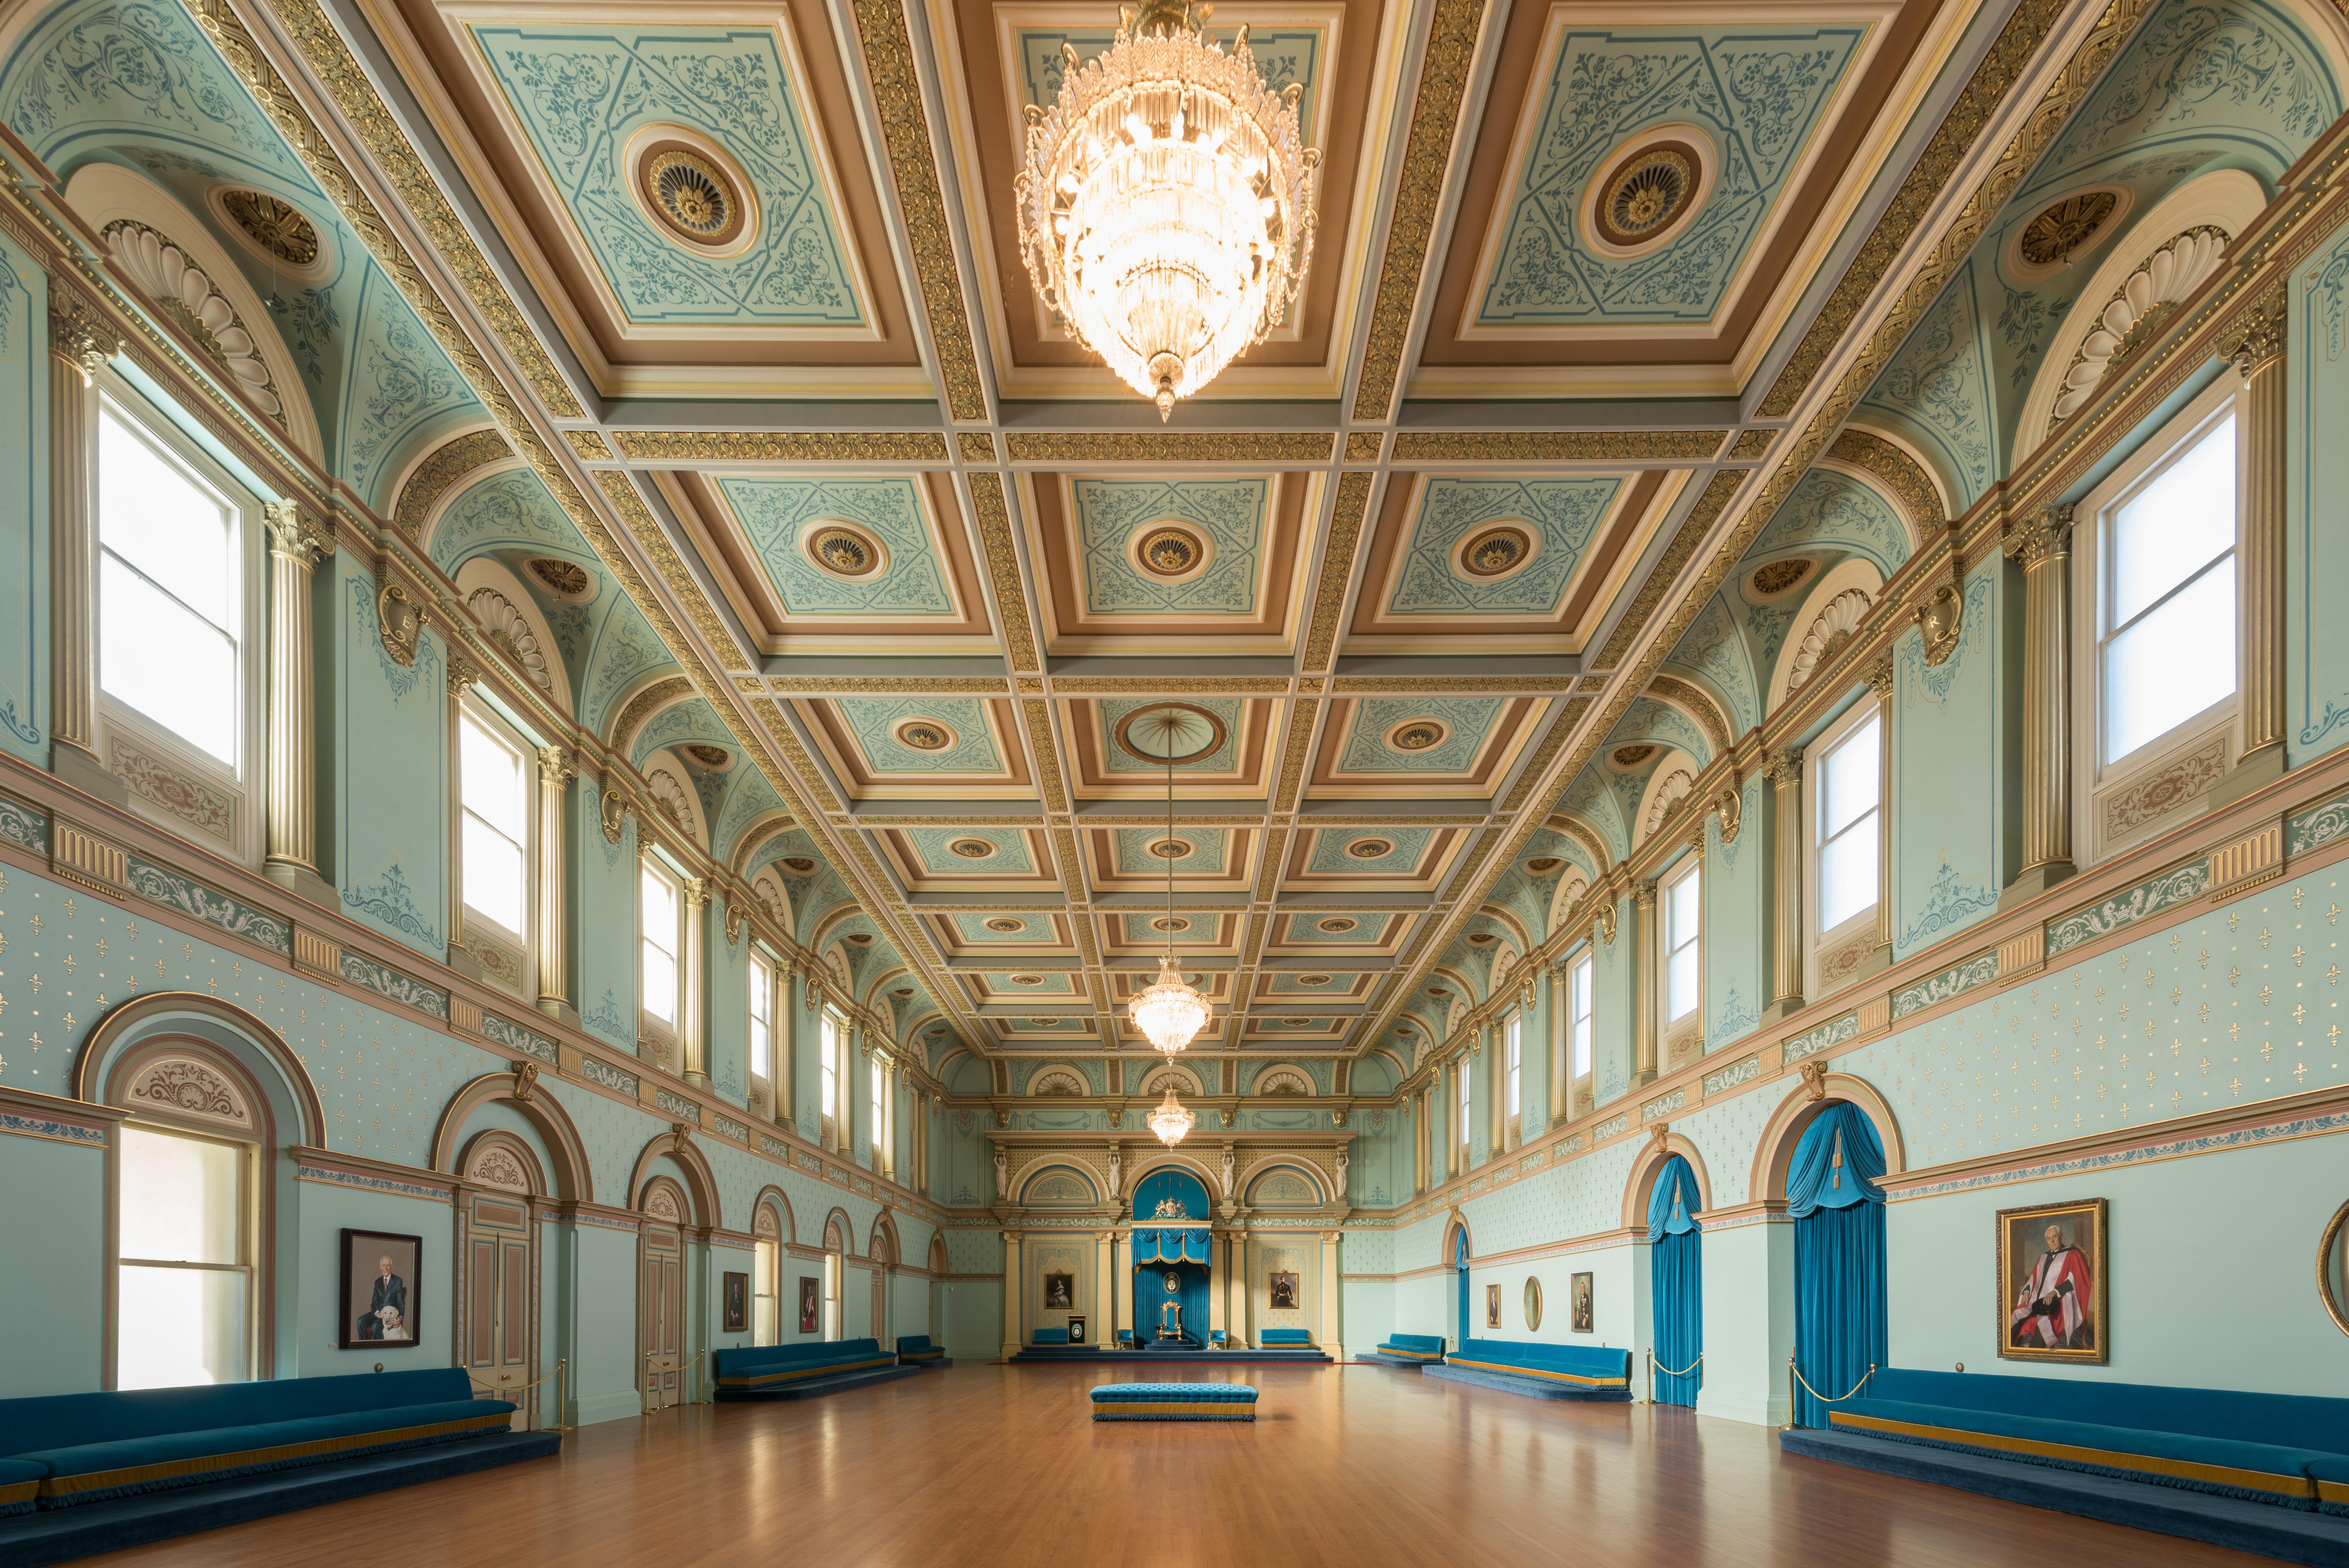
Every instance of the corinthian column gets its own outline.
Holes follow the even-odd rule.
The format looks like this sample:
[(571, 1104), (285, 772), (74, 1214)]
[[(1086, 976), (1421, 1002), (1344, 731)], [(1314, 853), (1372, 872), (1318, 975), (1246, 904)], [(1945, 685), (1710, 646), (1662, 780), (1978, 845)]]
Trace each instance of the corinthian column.
[(2049, 504), (2023, 521), (2010, 523), (2003, 548), (2008, 557), (2021, 564), (2024, 579), (2024, 642), (2023, 669), (2021, 867), (2001, 898), (2003, 904), (2027, 898), (2073, 874), (2071, 837), (2070, 546), (2074, 518), (2070, 504)]
[(1635, 1069), (1631, 1077), (1634, 1088), (1652, 1082), (1658, 1076), (1658, 930), (1656, 882), (1651, 877), (1635, 883)]
[(51, 296), (50, 426), (51, 634), (50, 771), (67, 784), (119, 805), (127, 802), (127, 790), (104, 766), (97, 753), (98, 653), (96, 633), (98, 398), (94, 373), (120, 349), (119, 339), (98, 318), (54, 292)]
[(576, 1024), (577, 1015), (570, 997), (567, 971), (566, 805), (568, 785), (578, 775), (574, 761), (563, 748), (551, 746), (539, 748), (539, 836), (536, 884), (537, 908), (538, 1007), (544, 1013)]
[(711, 883), (706, 877), (687, 877), (684, 886), (684, 935), (678, 979), (680, 1053), (684, 1080), (688, 1084), (707, 1090), (710, 1085), (707, 1061), (705, 931)]
[(2238, 566), (2240, 600), (2239, 708), (2243, 745), (2231, 773), (2213, 794), (2213, 805), (2239, 797), (2281, 776), (2284, 769), (2285, 668), (2286, 348), (2289, 304), (2281, 280), (2261, 304), (2232, 358), (2246, 388), (2239, 401), (2239, 446), (2243, 501)]
[(1775, 822), (1772, 880), (1772, 1000), (1764, 1022), (1780, 1019), (1803, 1008), (1803, 907), (1802, 902), (1803, 815), (1802, 783), (1804, 754), (1800, 748), (1790, 748), (1766, 758), (1763, 768), (1774, 787), (1773, 812)]
[(294, 501), (265, 504), (264, 519), (270, 540), (269, 719), (266, 774), (267, 874), (304, 897), (332, 909), (336, 900), (317, 869), (312, 580), (315, 563), (332, 545), (331, 534)]

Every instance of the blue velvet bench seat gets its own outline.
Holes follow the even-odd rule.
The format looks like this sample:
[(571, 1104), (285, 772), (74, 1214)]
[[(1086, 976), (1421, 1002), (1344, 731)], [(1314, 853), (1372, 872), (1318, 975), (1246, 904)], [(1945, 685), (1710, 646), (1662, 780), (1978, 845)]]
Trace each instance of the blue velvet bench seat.
[(952, 1365), (946, 1357), (944, 1347), (933, 1344), (927, 1334), (899, 1336), (896, 1342), (897, 1359), (900, 1365), (918, 1366)]
[[(1887, 1440), (1977, 1452), (2012, 1460), (2302, 1509), (2349, 1511), (2349, 1399), (1896, 1369), (1878, 1371), (1862, 1397), (1830, 1412), (1831, 1428)], [(2320, 1482), (2335, 1490), (2331, 1501), (2321, 1495)]]
[(1031, 1344), (1040, 1345), (1067, 1345), (1071, 1343), (1067, 1329), (1063, 1327), (1040, 1327), (1032, 1331)]
[(473, 1399), (471, 1382), (461, 1368), (447, 1368), (119, 1392), (50, 1396), (0, 1401), (0, 1441), (16, 1450), (2, 1457), (39, 1467), (37, 1507), (47, 1511), (389, 1450), (465, 1439), (509, 1429), (512, 1403)]
[(1259, 1334), (1259, 1344), (1266, 1347), (1287, 1346), (1308, 1346), (1313, 1343), (1309, 1331), (1302, 1329), (1280, 1328), (1265, 1328)]
[(1543, 1398), (1608, 1402), (1630, 1401), (1631, 1360), (1630, 1350), (1579, 1345), (1468, 1339), (1442, 1363), (1423, 1366), (1427, 1376), (1494, 1387)]
[(0, 1516), (35, 1511), (40, 1483), (48, 1473), (43, 1465), (20, 1459), (0, 1459)]
[(920, 1367), (902, 1366), (895, 1352), (884, 1350), (875, 1338), (722, 1349), (715, 1353), (716, 1397), (721, 1400), (764, 1399), (798, 1397), (809, 1393), (828, 1393), (917, 1373)]
[(1258, 1391), (1254, 1386), (1213, 1382), (1178, 1383), (1136, 1383), (1099, 1385), (1090, 1391), (1092, 1420), (1175, 1421), (1255, 1421)]
[(1377, 1345), (1371, 1354), (1362, 1359), (1400, 1366), (1417, 1366), (1442, 1363), (1445, 1356), (1444, 1342), (1441, 1336), (1396, 1334)]

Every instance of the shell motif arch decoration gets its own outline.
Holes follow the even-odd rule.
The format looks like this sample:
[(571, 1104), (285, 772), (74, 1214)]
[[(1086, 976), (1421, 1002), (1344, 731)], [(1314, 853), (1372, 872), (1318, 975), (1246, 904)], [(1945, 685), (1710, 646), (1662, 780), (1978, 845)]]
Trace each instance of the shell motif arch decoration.
[(1694, 780), (1686, 770), (1675, 769), (1661, 781), (1651, 795), (1643, 829), (1643, 836), (1652, 836), (1682, 806), (1693, 791)]
[(492, 588), (479, 588), (467, 600), (468, 607), (483, 628), (484, 633), (519, 664), (533, 683), (544, 692), (552, 692), (553, 680), (546, 657), (527, 620), (517, 607), (502, 594)]
[(686, 794), (685, 787), (667, 769), (655, 769), (647, 779), (647, 789), (654, 802), (679, 829), (691, 833), (694, 822), (694, 813)]
[(1040, 1073), (1028, 1088), (1030, 1095), (1040, 1096), (1064, 1097), (1082, 1096), (1090, 1092), (1087, 1086), (1071, 1070), (1055, 1068)]
[(1313, 1092), (1313, 1086), (1300, 1071), (1288, 1066), (1267, 1070), (1255, 1084), (1254, 1091), (1257, 1095), (1269, 1096), (1309, 1096)]
[(2124, 281), (2077, 348), (2050, 417), (2050, 431), (2090, 401), (2111, 365), (2127, 357), (2173, 309), (2217, 270), (2230, 236), (2217, 226), (2201, 225), (2180, 234), (2161, 246)]
[(1869, 594), (1859, 588), (1850, 588), (1836, 595), (1814, 619), (1797, 649), (1788, 680), (1788, 692), (1801, 690), (1849, 640), (1873, 605)]
[(128, 218), (109, 225), (104, 233), (119, 263), (140, 288), (160, 304), (165, 314), (198, 340), (255, 405), (282, 423), (285, 410), (255, 341), (231, 304), (220, 294), (206, 273), (164, 234)]

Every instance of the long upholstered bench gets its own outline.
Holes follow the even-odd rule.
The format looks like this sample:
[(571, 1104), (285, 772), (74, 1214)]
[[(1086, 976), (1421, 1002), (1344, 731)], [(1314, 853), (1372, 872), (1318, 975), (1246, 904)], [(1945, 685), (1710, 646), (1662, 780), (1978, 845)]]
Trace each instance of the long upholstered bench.
[(1265, 1328), (1259, 1334), (1259, 1344), (1266, 1347), (1297, 1347), (1309, 1346), (1313, 1343), (1309, 1331), (1296, 1328)]
[(933, 1344), (927, 1334), (899, 1336), (896, 1341), (896, 1354), (900, 1365), (920, 1366), (951, 1364), (946, 1361), (944, 1347)]
[(1258, 1390), (1251, 1386), (1216, 1382), (1154, 1383), (1103, 1384), (1089, 1390), (1092, 1421), (1255, 1421)]
[(900, 1366), (897, 1354), (883, 1349), (874, 1337), (832, 1342), (815, 1342), (723, 1349), (715, 1352), (716, 1397), (729, 1400), (775, 1397), (840, 1378), (888, 1372)]
[(1630, 1398), (1631, 1354), (1628, 1349), (1469, 1338), (1441, 1365), (1426, 1365), (1422, 1370), (1429, 1376), (1482, 1385), (1545, 1398), (1621, 1402)]
[(39, 1510), (54, 1510), (409, 1448), (454, 1442), (508, 1430), (514, 1404), (474, 1398), (464, 1370), (449, 1368), (0, 1400), (0, 1441), (15, 1450), (0, 1458), (0, 1511), (22, 1511), (27, 1482)]
[(1892, 1368), (1877, 1371), (1861, 1397), (1829, 1413), (1834, 1431), (2349, 1516), (2349, 1399)]
[(1375, 1346), (1369, 1358), (1389, 1365), (1413, 1367), (1442, 1363), (1445, 1357), (1444, 1342), (1441, 1336), (1395, 1334)]

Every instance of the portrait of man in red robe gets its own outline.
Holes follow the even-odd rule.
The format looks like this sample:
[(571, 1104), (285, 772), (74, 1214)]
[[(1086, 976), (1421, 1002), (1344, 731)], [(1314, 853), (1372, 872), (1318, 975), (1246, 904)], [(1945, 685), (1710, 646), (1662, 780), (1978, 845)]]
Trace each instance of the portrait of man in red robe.
[(2094, 1349), (2094, 1283), (2089, 1261), (2080, 1249), (2067, 1243), (2062, 1226), (2050, 1223), (2043, 1233), (2044, 1250), (2032, 1265), (2013, 1302), (2010, 1317), (2010, 1342), (2017, 1348), (2038, 1350)]

